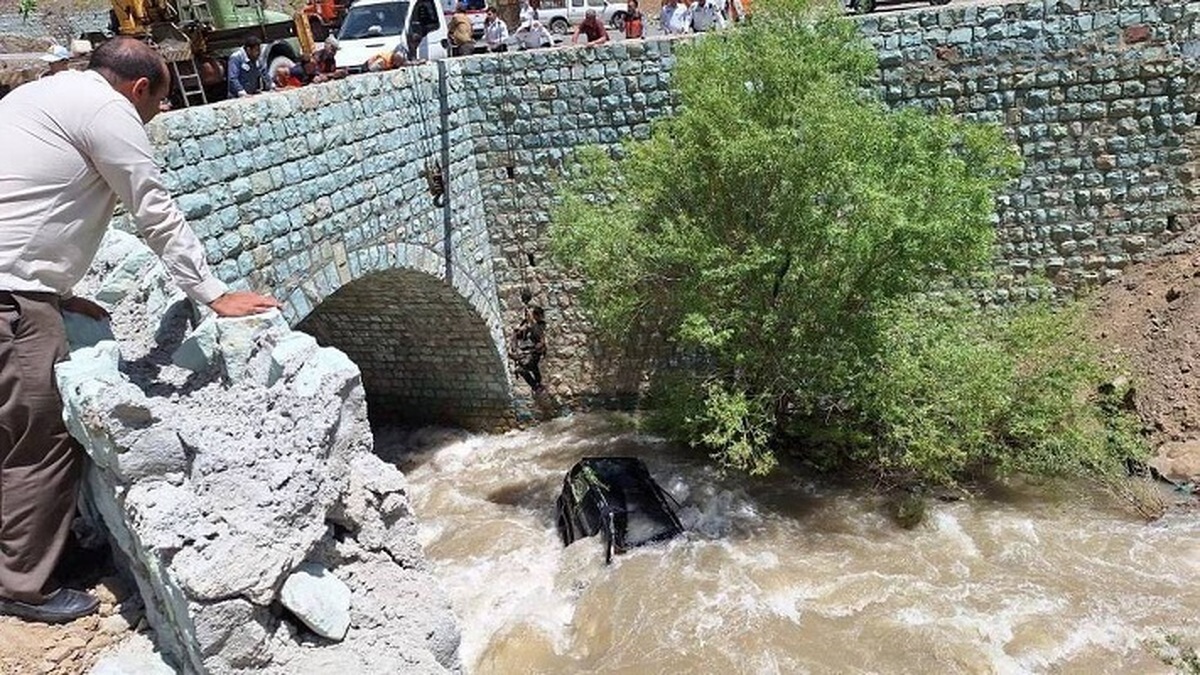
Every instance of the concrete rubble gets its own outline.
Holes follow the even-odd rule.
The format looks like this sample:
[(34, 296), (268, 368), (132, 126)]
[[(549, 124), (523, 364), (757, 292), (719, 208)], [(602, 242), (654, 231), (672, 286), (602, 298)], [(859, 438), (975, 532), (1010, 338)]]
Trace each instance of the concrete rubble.
[(113, 230), (79, 293), (102, 296), (113, 313), (114, 341), (102, 325), (73, 316), (69, 325), (73, 356), (56, 371), (69, 427), (93, 459), (85, 489), (136, 580), (160, 649), (184, 673), (414, 673), (459, 671), (457, 622), (417, 543), (403, 474), (374, 455), (360, 372), (345, 355), (290, 330), (278, 313), (236, 320), (208, 318), (195, 327), (192, 306), (176, 292), (162, 267), (131, 235)]

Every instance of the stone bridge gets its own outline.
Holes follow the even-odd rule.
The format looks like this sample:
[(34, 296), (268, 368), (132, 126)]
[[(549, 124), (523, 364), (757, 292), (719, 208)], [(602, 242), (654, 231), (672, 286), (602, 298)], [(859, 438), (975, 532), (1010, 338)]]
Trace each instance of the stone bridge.
[[(207, 246), (210, 264), (232, 285), (270, 292), (285, 301), (288, 322), (347, 353), (361, 367), (374, 418), (492, 428), (512, 421), (515, 384), (506, 362), (506, 332), (517, 319), (519, 288), (530, 286), (548, 313), (550, 354), (544, 365), (552, 391), (564, 400), (581, 402), (637, 390), (638, 373), (625, 373), (592, 342), (588, 323), (572, 297), (579, 281), (566, 278), (545, 259), (545, 233), (554, 177), (575, 147), (646, 137), (653, 119), (672, 111), (671, 76), (679, 41), (663, 40), (454, 60), (163, 115), (150, 128), (168, 183)], [(881, 54), (879, 86), (889, 104), (936, 108), (1004, 125), (1025, 156), (1025, 173), (998, 201), (998, 286), (986, 294), (997, 301), (1038, 292), (1027, 277), (1041, 273), (1068, 290), (1104, 280), (1192, 223), (1197, 167), (1195, 155), (1200, 4), (1144, 0), (1050, 1), (945, 7), (937, 11), (866, 17), (860, 26)], [(443, 208), (434, 204), (421, 173), (435, 166), (446, 166), (448, 196)]]
[[(455, 620), (423, 556), (401, 473), (375, 456), (364, 398), (374, 419), (492, 428), (512, 423), (524, 403), (506, 365), (506, 328), (515, 321), (523, 286), (548, 310), (550, 356), (544, 364), (552, 392), (565, 402), (585, 404), (636, 391), (642, 375), (598, 346), (573, 296), (579, 285), (545, 260), (545, 233), (555, 177), (576, 147), (647, 136), (652, 119), (671, 113), (676, 40), (653, 40), (590, 48), (467, 58), (167, 114), (149, 128), (168, 182), (206, 246), (210, 264), (231, 285), (270, 292), (286, 302), (285, 315), (206, 323), (184, 343), (213, 358), (191, 376), (166, 366), (188, 323), (161, 268), (148, 270), (149, 254), (127, 243), (105, 248), (91, 275), (116, 303), (113, 315), (140, 317), (152, 335), (123, 336), (124, 353), (110, 340), (79, 348), (58, 372), (72, 431), (91, 455), (87, 491), (136, 578), (161, 647), (188, 673), (435, 672), (459, 669)], [(1067, 291), (1109, 279), (1193, 223), (1195, 212), (1200, 2), (1046, 0), (1039, 2), (943, 7), (938, 11), (866, 17), (860, 26), (881, 54), (879, 88), (890, 105), (916, 105), (1003, 124), (1025, 158), (1024, 174), (997, 201), (997, 283), (984, 298), (1001, 302), (1042, 292), (1029, 278), (1041, 273)], [(441, 206), (427, 193), (424, 171), (445, 167), (448, 195)], [(313, 644), (296, 619), (321, 636), (342, 642)], [(200, 348), (206, 329), (217, 347)], [(336, 616), (314, 611), (334, 603)]]

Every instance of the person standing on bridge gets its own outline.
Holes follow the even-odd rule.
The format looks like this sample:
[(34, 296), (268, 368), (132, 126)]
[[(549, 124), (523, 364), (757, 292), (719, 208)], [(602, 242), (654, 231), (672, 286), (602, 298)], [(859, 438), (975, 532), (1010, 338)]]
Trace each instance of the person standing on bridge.
[(260, 60), (262, 47), (260, 38), (253, 34), (249, 34), (244, 38), (242, 47), (230, 55), (227, 62), (227, 94), (229, 98), (247, 97), (272, 88), (272, 79), (266, 72)]
[(484, 25), (484, 40), (488, 50), (493, 53), (506, 52), (508, 48), (507, 43), (509, 36), (507, 25), (503, 20), (498, 17), (495, 8), (487, 7)]
[(577, 25), (571, 39), (573, 45), (582, 31), (586, 40), (586, 45), (591, 46), (602, 44), (609, 40), (606, 28), (599, 19), (596, 10), (592, 9), (586, 11), (584, 20)]
[(725, 29), (726, 23), (720, 8), (715, 4), (706, 0), (697, 0), (690, 9), (691, 25), (692, 32), (701, 33), (717, 29)]
[(691, 19), (689, 7), (685, 1), (673, 0), (668, 0), (662, 6), (660, 16), (661, 27), (664, 32), (671, 35), (681, 35), (688, 31)]
[(0, 613), (43, 622), (66, 622), (95, 611), (98, 601), (84, 592), (55, 587), (49, 579), (69, 537), (85, 455), (66, 430), (53, 366), (68, 357), (62, 312), (76, 312), (99, 320), (108, 317), (104, 308), (71, 293), (97, 252), (118, 200), (124, 204), (139, 232), (163, 262), (178, 285), (192, 300), (210, 307), (218, 316), (242, 316), (280, 307), (274, 299), (249, 292), (232, 292), (208, 270), (202, 245), (163, 186), (144, 125), (155, 116), (171, 85), (165, 60), (151, 47), (133, 38), (115, 38), (93, 51), (87, 71), (72, 71), (24, 85), (0, 101), (0, 134), (12, 159), (0, 164), (0, 559)]
[(453, 48), (453, 56), (469, 56), (474, 53), (475, 43), (473, 35), (473, 29), (466, 2), (458, 2), (456, 11), (452, 16), (448, 25), (449, 38)]
[(625, 39), (640, 39), (644, 37), (643, 16), (640, 10), (638, 0), (628, 0), (627, 7), (627, 11), (624, 24)]

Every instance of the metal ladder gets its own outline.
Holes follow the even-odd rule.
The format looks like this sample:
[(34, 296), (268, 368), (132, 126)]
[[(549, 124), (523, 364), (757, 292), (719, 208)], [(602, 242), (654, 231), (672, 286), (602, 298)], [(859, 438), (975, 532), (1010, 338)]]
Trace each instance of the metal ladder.
[(201, 78), (194, 57), (185, 60), (171, 61), (172, 73), (176, 79), (184, 106), (189, 107), (193, 105), (203, 105), (208, 103)]

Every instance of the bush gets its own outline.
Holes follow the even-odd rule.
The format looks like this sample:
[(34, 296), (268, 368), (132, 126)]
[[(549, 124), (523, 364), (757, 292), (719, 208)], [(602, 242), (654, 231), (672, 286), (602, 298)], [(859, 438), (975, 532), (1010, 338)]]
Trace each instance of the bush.
[(856, 418), (852, 423), (870, 432), (873, 442), (858, 447), (853, 458), (881, 473), (899, 473), (911, 480), (942, 484), (985, 471), (1001, 474), (1026, 473), (1040, 476), (1115, 475), (1124, 471), (1124, 459), (1146, 454), (1135, 416), (1116, 405), (1124, 392), (1099, 393), (1099, 384), (1107, 379), (1097, 355), (1085, 336), (1080, 307), (1039, 304), (990, 313), (923, 300), (907, 302), (884, 313), (889, 326), (873, 365), (849, 396)]

